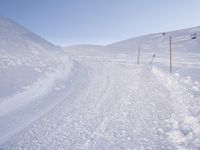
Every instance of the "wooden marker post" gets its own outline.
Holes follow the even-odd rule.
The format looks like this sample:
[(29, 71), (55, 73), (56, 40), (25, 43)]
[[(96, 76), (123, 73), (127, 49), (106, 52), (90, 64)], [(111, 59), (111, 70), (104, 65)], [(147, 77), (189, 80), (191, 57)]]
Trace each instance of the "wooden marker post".
[(172, 72), (172, 39), (170, 35), (170, 75)]
[(138, 53), (137, 64), (139, 64), (140, 54), (140, 45), (139, 43)]

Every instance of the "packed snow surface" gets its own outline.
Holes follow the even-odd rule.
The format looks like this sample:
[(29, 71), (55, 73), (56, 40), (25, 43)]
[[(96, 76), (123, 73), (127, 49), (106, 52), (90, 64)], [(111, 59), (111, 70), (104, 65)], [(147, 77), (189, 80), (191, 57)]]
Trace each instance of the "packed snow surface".
[[(1, 91), (0, 108), (0, 149), (33, 149), (94, 150), (103, 149), (107, 150), (114, 149), (135, 150), (172, 150), (176, 149), (185, 150), (200, 150), (200, 54), (197, 48), (199, 39), (189, 39), (185, 42), (186, 37), (200, 31), (199, 27), (195, 28), (162, 34), (158, 34), (146, 36), (106, 46), (72, 46), (59, 53), (54, 52), (54, 47), (58, 52), (59, 48), (52, 45), (39, 38), (24, 38), (24, 34), (20, 39), (36, 42), (42, 49), (40, 53), (35, 46), (33, 54), (28, 54), (29, 46), (24, 49), (20, 50), (15, 54), (4, 48), (0, 52), (4, 59), (1, 63), (1, 69), (5, 75), (0, 77), (0, 81), (5, 84), (0, 84), (0, 89), (10, 91), (6, 93)], [(151, 50), (161, 38), (164, 42), (163, 36), (169, 35), (176, 37), (179, 46), (176, 46), (176, 55), (173, 59), (173, 74), (168, 73), (168, 53), (162, 53), (162, 49), (167, 49), (167, 45), (157, 47), (156, 51)], [(123, 51), (122, 47), (133, 44), (136, 48), (139, 42), (143, 41), (149, 41), (145, 44), (150, 48), (141, 52), (141, 61), (139, 65), (136, 64), (137, 50), (132, 50)], [(157, 55), (152, 65), (148, 64), (153, 54)], [(5, 19), (0, 22), (0, 28), (7, 27)], [(25, 83), (21, 82), (20, 75), (24, 75)], [(23, 56), (30, 57), (29, 61), (24, 60)], [(7, 84), (11, 83), (17, 88), (13, 88)], [(17, 33), (23, 34), (18, 28)], [(188, 52), (189, 48), (196, 48)], [(113, 47), (118, 47), (115, 52)], [(32, 33), (27, 37), (33, 37)], [(17, 38), (19, 34), (14, 34)], [(180, 44), (182, 39), (184, 44)], [(16, 72), (19, 76), (14, 76)], [(184, 47), (184, 53), (181, 51)], [(44, 59), (46, 56), (48, 60)], [(16, 80), (20, 82), (13, 82)]]

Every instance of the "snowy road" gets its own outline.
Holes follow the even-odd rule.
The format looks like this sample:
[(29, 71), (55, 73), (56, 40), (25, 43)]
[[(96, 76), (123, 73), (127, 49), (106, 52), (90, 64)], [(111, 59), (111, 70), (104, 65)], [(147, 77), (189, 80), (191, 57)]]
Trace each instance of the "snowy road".
[[(188, 111), (187, 102), (190, 98), (185, 90), (179, 87), (179, 83), (171, 84), (171, 78), (161, 73), (155, 68), (152, 69), (151, 66), (137, 65), (133, 62), (124, 60), (97, 58), (91, 59), (87, 58), (74, 58), (75, 64), (72, 72), (73, 74), (70, 79), (70, 83), (67, 83), (68, 88), (62, 91), (62, 96), (50, 98), (55, 100), (52, 106), (44, 112), (36, 116), (34, 120), (28, 124), (24, 125), (16, 134), (7, 140), (1, 147), (3, 149), (53, 149), (51, 150), (60, 149), (114, 149), (143, 149), (147, 150), (154, 149), (169, 149), (184, 148), (184, 144), (188, 142), (188, 136), (179, 131), (179, 127), (174, 127), (174, 123), (178, 126), (179, 122), (183, 122), (185, 117), (192, 119), (194, 125), (195, 120)], [(29, 113), (30, 107), (37, 108), (32, 105), (20, 111), (23, 113)], [(9, 115), (8, 117), (2, 125), (9, 121)], [(193, 133), (199, 133), (199, 131), (190, 131)], [(48, 99), (43, 102), (49, 103)], [(199, 127), (198, 123), (195, 124)]]

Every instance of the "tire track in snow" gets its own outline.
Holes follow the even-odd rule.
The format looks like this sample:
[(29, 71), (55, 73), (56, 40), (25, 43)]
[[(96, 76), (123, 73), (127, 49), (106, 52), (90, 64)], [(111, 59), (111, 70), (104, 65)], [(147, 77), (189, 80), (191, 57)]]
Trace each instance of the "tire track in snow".
[[(101, 122), (100, 124), (91, 135), (84, 144), (82, 148), (80, 149), (98, 149), (98, 147), (94, 147), (92, 142), (96, 140), (94, 139), (99, 137), (97, 136), (102, 136), (100, 135), (104, 133), (102, 132), (105, 132), (106, 127), (111, 121), (112, 123), (113, 116), (117, 114), (120, 109), (121, 106), (122, 108), (122, 105), (126, 104), (127, 101), (130, 97), (133, 91), (133, 89), (132, 88), (130, 92), (128, 87), (133, 83), (129, 81), (133, 81), (133, 80), (126, 80), (129, 82), (125, 82), (124, 85), (129, 85), (124, 89), (121, 88), (122, 85), (119, 85), (115, 83), (118, 89), (118, 91), (120, 87), (122, 91), (114, 96), (117, 96), (114, 98), (112, 98), (116, 100), (112, 102), (116, 103), (112, 105), (112, 109), (107, 115)], [(137, 80), (138, 75), (139, 77), (139, 73), (133, 73), (132, 75), (132, 69), (129, 68), (128, 72), (124, 73), (126, 74), (127, 73), (134, 76), (130, 76), (130, 79), (135, 78), (133, 77), (137, 78), (135, 80)], [(121, 79), (119, 78), (117, 79), (122, 81), (125, 79)], [(137, 89), (137, 85), (136, 84), (134, 88)], [(126, 92), (129, 91), (129, 94)]]
[[(76, 62), (75, 61), (75, 66), (72, 71), (71, 75), (68, 75), (72, 77), (69, 77), (67, 83), (68, 87), (65, 95), (66, 95), (65, 97), (61, 97), (61, 100), (56, 101), (57, 105), (52, 107), (50, 108), (52, 109), (45, 111), (45, 114), (43, 113), (40, 114), (41, 118), (52, 111), (57, 110), (57, 111), (62, 107), (62, 103), (63, 103), (67, 100), (69, 106), (70, 107), (69, 103), (70, 104), (72, 104), (72, 99), (69, 99), (75, 97), (74, 91), (80, 91), (85, 86), (87, 81), (83, 80), (79, 80), (81, 79), (80, 76), (83, 75), (86, 77), (87, 77), (87, 70), (83, 70), (85, 69), (81, 67), (79, 68), (80, 65)], [(51, 124), (47, 122), (45, 122), (44, 129), (48, 124), (48, 127), (53, 128), (57, 125), (53, 124)], [(23, 113), (25, 114), (27, 112), (22, 110), (18, 113)], [(29, 139), (26, 140), (30, 140), (29, 136), (25, 137)], [(76, 81), (73, 83), (71, 83), (72, 80)], [(27, 113), (31, 113), (32, 107), (29, 112)], [(38, 129), (42, 127), (41, 124), (38, 128)], [(47, 99), (44, 101), (48, 101), (48, 96)], [(37, 102), (38, 107), (40, 107), (40, 106)], [(31, 107), (35, 105), (33, 104), (32, 104)], [(41, 122), (44, 120), (40, 119)], [(45, 132), (41, 133), (44, 134), (45, 134)], [(33, 126), (35, 125), (33, 122)], [(25, 128), (24, 126), (21, 130), (24, 128)], [(31, 131), (29, 132), (33, 132), (35, 131)], [(28, 107), (27, 110), (29, 109)], [(16, 115), (18, 114), (17, 112)], [(46, 105), (48, 105), (47, 103)], [(40, 132), (39, 130), (38, 132)], [(7, 145), (6, 147), (8, 147)], [(74, 76), (75, 75), (77, 76)], [(55, 99), (54, 100), (55, 102)], [(35, 127), (36, 129), (36, 126)]]
[[(156, 79), (150, 71), (140, 67), (134, 66), (135, 68), (132, 75), (128, 85), (125, 93), (119, 100), (119, 104), (116, 108), (113, 108), (113, 113), (104, 120), (97, 130), (93, 133), (92, 138), (87, 141), (83, 149), (173, 149), (173, 146), (168, 142), (166, 138), (162, 133), (165, 127), (165, 119), (170, 117), (171, 106), (170, 104), (165, 107), (163, 111), (163, 107), (167, 103), (161, 99), (162, 98), (168, 96), (169, 92), (160, 82), (156, 84), (151, 81), (157, 81)], [(164, 93), (164, 95), (159, 95), (159, 92)], [(161, 86), (161, 89), (157, 90), (158, 86)], [(149, 78), (145, 78), (148, 73)]]
[[(76, 117), (83, 116), (82, 114), (85, 113), (84, 110), (87, 109), (87, 104), (83, 105), (81, 105), (76, 102), (72, 105), (73, 109), (77, 110), (77, 111), (71, 113), (71, 117), (64, 118), (64, 124), (69, 123), (75, 123), (76, 121), (77, 120), (81, 120), (76, 118)], [(47, 118), (47, 123), (45, 119), (44, 123), (44, 127), (40, 126), (41, 124), (41, 119), (38, 127), (37, 125), (33, 127), (33, 129), (44, 128), (44, 129), (48, 127), (50, 124), (48, 122), (50, 118)], [(100, 94), (98, 93), (103, 94), (102, 92), (105, 92), (105, 91), (100, 91), (99, 93), (99, 89), (101, 90), (105, 90), (107, 86), (107, 83), (106, 83), (103, 88), (98, 88), (97, 87), (97, 91), (94, 91), (94, 94), (97, 94), (97, 96), (96, 100), (100, 100), (97, 98), (102, 98), (98, 95)], [(102, 85), (99, 83), (105, 80), (94, 80), (96, 81), (92, 83), (95, 85)], [(56, 120), (57, 122), (61, 122), (63, 121), (62, 118), (60, 120), (57, 116), (56, 118), (56, 115), (60, 115), (61, 114), (57, 114), (53, 116)], [(83, 103), (81, 98), (85, 98), (81, 96), (83, 96), (84, 94), (84, 92), (81, 92), (83, 95), (80, 96), (80, 98), (77, 98), (80, 101), (77, 101)], [(47, 134), (45, 135), (52, 138), (51, 135), (55, 134), (56, 131), (51, 131), (53, 133), (51, 134)], [(27, 138), (27, 137), (35, 139), (33, 137), (29, 137), (30, 136), (28, 135), (24, 135), (25, 138)], [(24, 134), (29, 134), (31, 135), (30, 132), (32, 133), (36, 131), (30, 131)], [(87, 89), (87, 91), (92, 91), (92, 87), (88, 86), (91, 89)], [(86, 93), (85, 95), (88, 96), (88, 94), (90, 98), (90, 94), (91, 93)], [(68, 112), (69, 115), (70, 113), (70, 112), (66, 111), (64, 112), (66, 116), (66, 113)], [(63, 127), (58, 125), (57, 128), (61, 127), (59, 130)], [(78, 111), (78, 108), (75, 108), (78, 106), (80, 110)], [(94, 103), (95, 102), (91, 101), (92, 103), (93, 105)], [(91, 98), (88, 100), (93, 100), (92, 98)], [(52, 129), (56, 130), (55, 127)], [(109, 92), (109, 90), (106, 91), (106, 92)], [(69, 110), (72, 110), (70, 107)], [(44, 133), (44, 131), (40, 131), (42, 132)], [(45, 131), (45, 132), (49, 132), (49, 131)], [(40, 136), (38, 135), (36, 134), (36, 136)], [(85, 74), (84, 77), (86, 77)], [(36, 145), (38, 144), (36, 143), (35, 143)], [(95, 76), (97, 75), (96, 73)], [(56, 112), (55, 109), (54, 111)], [(71, 127), (73, 126), (68, 126)], [(98, 71), (97, 73), (99, 73)], [(75, 99), (76, 101), (76, 97)], [(53, 122), (55, 122), (54, 120)], [(51, 130), (51, 128), (49, 129)], [(19, 138), (18, 136), (17, 138)]]

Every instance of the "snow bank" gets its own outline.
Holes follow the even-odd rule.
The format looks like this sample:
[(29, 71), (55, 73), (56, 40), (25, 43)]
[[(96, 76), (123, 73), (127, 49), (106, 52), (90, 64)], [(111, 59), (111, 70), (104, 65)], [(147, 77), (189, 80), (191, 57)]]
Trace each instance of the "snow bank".
[(72, 66), (72, 62), (69, 62), (67, 66), (62, 65), (62, 66), (59, 67), (53, 72), (46, 73), (46, 77), (39, 79), (36, 82), (29, 86), (23, 88), (27, 90), (25, 90), (9, 97), (4, 98), (0, 99), (0, 115), (5, 115), (3, 114), (8, 113), (13, 110), (26, 105), (32, 101), (48, 93), (49, 89), (53, 88), (55, 81), (65, 79), (63, 78), (67, 78), (68, 75)]
[[(186, 85), (185, 87), (185, 80), (182, 79), (179, 74), (170, 75), (163, 72), (159, 69), (155, 67), (153, 67), (152, 71), (155, 75), (166, 87), (171, 93), (174, 100), (174, 102), (172, 105), (174, 108), (174, 113), (169, 120), (166, 120), (166, 123), (169, 129), (166, 133), (168, 140), (176, 146), (176, 148), (181, 150), (184, 149), (199, 149), (200, 147), (200, 118), (191, 111), (192, 110), (197, 109), (193, 107), (193, 105), (198, 106), (198, 104), (193, 104), (194, 102), (194, 97), (190, 90)], [(186, 81), (188, 85), (192, 85), (196, 83), (190, 79)]]

